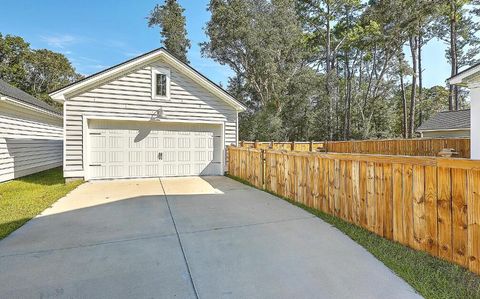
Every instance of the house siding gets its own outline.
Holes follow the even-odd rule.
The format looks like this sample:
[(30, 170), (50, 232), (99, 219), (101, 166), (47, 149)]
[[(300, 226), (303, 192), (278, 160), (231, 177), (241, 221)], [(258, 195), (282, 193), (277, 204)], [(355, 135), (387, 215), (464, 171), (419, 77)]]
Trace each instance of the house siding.
[(422, 137), (425, 138), (458, 138), (462, 137), (465, 138), (469, 138), (470, 136), (470, 130), (461, 130), (445, 131), (437, 130), (439, 131), (434, 131), (422, 132)]
[(3, 101), (0, 105), (0, 182), (9, 180), (62, 165), (63, 139), (62, 119), (39, 112), (11, 104)]
[[(149, 65), (142, 66), (109, 82), (66, 99), (65, 118), (65, 127), (66, 131), (64, 173), (66, 177), (84, 176), (83, 161), (83, 116), (126, 118), (145, 119), (150, 119), (158, 109), (162, 108), (165, 119), (179, 121), (190, 121), (223, 122), (225, 129), (225, 145), (237, 143), (237, 113), (235, 109), (212, 94), (179, 71), (163, 62), (158, 61)], [(165, 68), (170, 70), (170, 99), (152, 99), (152, 67), (159, 68)]]

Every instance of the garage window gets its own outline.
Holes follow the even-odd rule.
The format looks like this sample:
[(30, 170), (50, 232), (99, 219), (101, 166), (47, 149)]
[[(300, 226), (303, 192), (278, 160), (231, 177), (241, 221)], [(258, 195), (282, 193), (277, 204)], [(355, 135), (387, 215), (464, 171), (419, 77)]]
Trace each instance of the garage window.
[(155, 99), (169, 99), (170, 96), (169, 91), (170, 93), (170, 71), (166, 69), (160, 68), (152, 68), (152, 98)]
[(156, 75), (156, 82), (155, 95), (158, 96), (166, 97), (166, 75), (164, 74), (159, 73), (157, 74)]

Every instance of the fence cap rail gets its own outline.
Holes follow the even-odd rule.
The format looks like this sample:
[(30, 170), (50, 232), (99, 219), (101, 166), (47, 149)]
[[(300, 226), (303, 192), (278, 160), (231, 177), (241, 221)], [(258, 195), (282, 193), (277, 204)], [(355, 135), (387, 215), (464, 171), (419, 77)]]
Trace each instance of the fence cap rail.
[(307, 157), (316, 156), (324, 159), (354, 161), (365, 162), (379, 163), (402, 164), (408, 164), (424, 166), (434, 166), (448, 168), (475, 170), (480, 170), (480, 160), (474, 160), (462, 158), (450, 158), (440, 157), (418, 156), (394, 155), (369, 154), (349, 153), (332, 153), (312, 152), (292, 151), (268, 149), (258, 149), (241, 147), (229, 146), (229, 149), (240, 151), (260, 152), (264, 152), (266, 158), (269, 155), (281, 155)]

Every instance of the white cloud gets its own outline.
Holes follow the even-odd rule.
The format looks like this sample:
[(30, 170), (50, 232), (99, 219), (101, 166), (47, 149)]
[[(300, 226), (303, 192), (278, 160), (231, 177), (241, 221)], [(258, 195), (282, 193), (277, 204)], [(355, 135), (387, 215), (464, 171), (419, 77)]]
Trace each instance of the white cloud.
[(79, 38), (68, 34), (64, 34), (62, 35), (58, 35), (40, 36), (40, 38), (50, 46), (58, 48), (64, 48), (69, 45), (79, 42)]

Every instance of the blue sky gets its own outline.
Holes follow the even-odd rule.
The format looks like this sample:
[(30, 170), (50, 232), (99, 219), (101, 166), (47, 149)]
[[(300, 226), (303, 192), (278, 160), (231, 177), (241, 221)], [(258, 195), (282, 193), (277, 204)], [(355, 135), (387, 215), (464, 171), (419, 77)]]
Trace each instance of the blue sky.
[[(158, 28), (148, 28), (146, 17), (156, 3), (163, 3), (162, 0), (155, 1), (147, 0), (136, 1), (132, 0), (107, 0), (95, 1), (51, 0), (33, 1), (18, 0), (14, 1), (4, 1), (1, 5), (3, 13), (0, 19), (0, 33), (22, 36), (34, 48), (45, 48), (65, 54), (72, 62), (78, 72), (88, 75), (124, 61), (160, 46), (160, 37)], [(226, 85), (228, 79), (233, 73), (228, 67), (222, 66), (210, 59), (202, 58), (200, 52), (199, 43), (208, 39), (203, 29), (210, 16), (206, 9), (208, 0), (179, 0), (180, 4), (184, 7), (187, 21), (187, 29), (192, 46), (188, 54), (192, 66), (214, 81)], [(444, 55), (445, 45), (437, 40), (426, 45), (423, 58), (425, 86), (442, 85), (449, 76), (449, 68)]]

